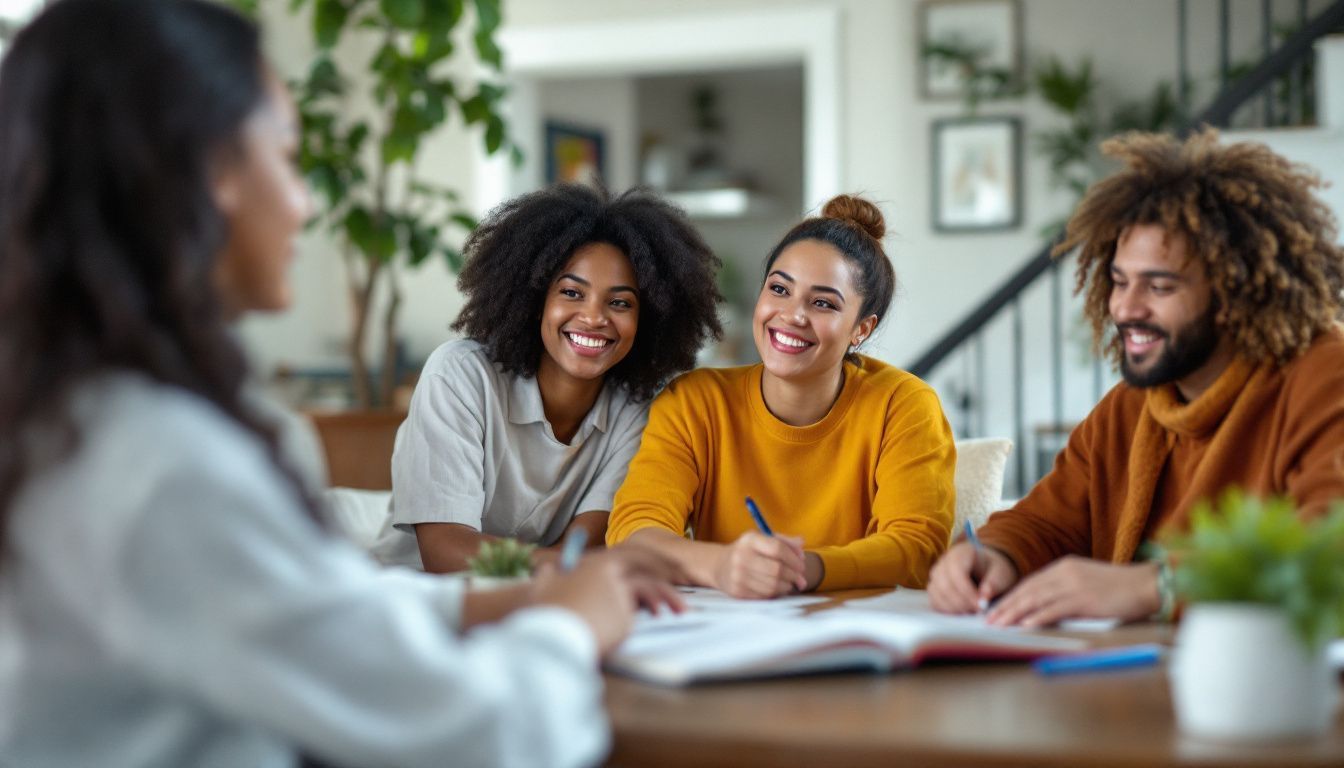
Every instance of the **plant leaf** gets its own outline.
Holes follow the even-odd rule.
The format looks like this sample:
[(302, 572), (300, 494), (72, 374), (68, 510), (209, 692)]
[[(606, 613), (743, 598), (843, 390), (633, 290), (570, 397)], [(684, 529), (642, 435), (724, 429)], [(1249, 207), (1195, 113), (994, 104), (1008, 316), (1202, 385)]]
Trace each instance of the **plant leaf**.
[(423, 0), (380, 0), (380, 10), (392, 24), (403, 29), (412, 30), (420, 26), (425, 15)]
[(503, 120), (496, 115), (491, 115), (488, 121), (484, 140), (487, 154), (493, 155), (502, 146), (506, 129)]
[(503, 53), (495, 41), (492, 32), (485, 30), (478, 30), (473, 37), (477, 53), (481, 60), (490, 65), (497, 71), (503, 68)]
[(465, 122), (470, 125), (487, 120), (491, 115), (491, 105), (484, 95), (479, 93), (466, 100), (459, 103)]
[(408, 264), (413, 267), (418, 267), (431, 255), (437, 242), (438, 232), (436, 228), (423, 226), (411, 220), (408, 224), (407, 248), (408, 252)]
[(463, 13), (463, 0), (424, 0), (424, 32), (429, 35), (444, 39), (448, 37), (459, 21)]
[(491, 33), (500, 26), (502, 20), (500, 0), (474, 0), (477, 13), (477, 28)]
[(330, 49), (338, 43), (348, 18), (349, 10), (343, 0), (315, 0), (316, 4), (313, 19), (314, 38), (319, 48)]
[(452, 248), (444, 247), (442, 251), (449, 269), (455, 274), (460, 273), (464, 265), (464, 258), (461, 252)]

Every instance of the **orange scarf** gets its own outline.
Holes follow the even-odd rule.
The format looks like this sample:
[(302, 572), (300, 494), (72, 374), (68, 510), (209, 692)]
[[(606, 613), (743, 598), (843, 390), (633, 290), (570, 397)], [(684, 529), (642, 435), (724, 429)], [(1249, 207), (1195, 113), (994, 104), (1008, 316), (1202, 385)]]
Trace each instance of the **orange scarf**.
[[(1135, 432), (1128, 461), (1129, 484), (1121, 514), (1111, 561), (1121, 563), (1133, 561), (1152, 511), (1157, 486), (1177, 436), (1206, 437), (1218, 429), (1244, 390), (1258, 388), (1262, 379), (1271, 372), (1267, 366), (1256, 366), (1237, 357), (1210, 387), (1192, 402), (1182, 403), (1176, 384), (1170, 383), (1149, 389)], [(1215, 434), (1201, 464), (1212, 469), (1226, 465), (1226, 458), (1245, 447), (1234, 444), (1232, 436), (1221, 438)], [(1173, 519), (1165, 524), (1179, 524), (1181, 520)]]

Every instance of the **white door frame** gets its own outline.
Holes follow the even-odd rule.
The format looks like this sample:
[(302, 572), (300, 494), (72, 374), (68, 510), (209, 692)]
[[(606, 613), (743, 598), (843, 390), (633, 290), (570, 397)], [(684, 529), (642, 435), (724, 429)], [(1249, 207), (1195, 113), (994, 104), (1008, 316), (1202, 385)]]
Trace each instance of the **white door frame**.
[[(529, 158), (541, 156), (535, 137), (541, 135), (535, 81), (540, 78), (665, 74), (776, 64), (802, 64), (804, 87), (804, 209), (814, 208), (843, 189), (841, 145), (842, 93), (839, 7), (831, 6), (752, 10), (715, 14), (501, 29), (498, 41), (504, 52), (507, 72), (516, 79), (508, 101), (513, 135)], [(511, 171), (506, 158), (479, 158), (475, 186), (479, 210), (488, 210), (511, 195)]]

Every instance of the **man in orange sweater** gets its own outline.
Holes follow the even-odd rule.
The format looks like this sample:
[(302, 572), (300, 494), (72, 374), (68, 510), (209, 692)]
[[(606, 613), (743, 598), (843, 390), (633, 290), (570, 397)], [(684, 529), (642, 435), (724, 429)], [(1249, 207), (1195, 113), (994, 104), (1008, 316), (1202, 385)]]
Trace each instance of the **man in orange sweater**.
[(1320, 181), (1260, 144), (1218, 145), (1216, 131), (1206, 130), (1181, 143), (1162, 135), (1132, 134), (1107, 142), (1102, 149), (1128, 167), (1091, 188), (1072, 218), (1057, 255), (1079, 247), (1079, 278), (1098, 345), (1113, 327), (1107, 346), (1124, 376), (1074, 431), (1051, 472), (1016, 506), (993, 516), (979, 532), (982, 548), (959, 542), (934, 565), (928, 590), (934, 608), (951, 613), (969, 613), (1001, 596), (988, 617), (993, 624), (1043, 626), (1071, 617), (1110, 617), (1128, 621), (1171, 612), (1170, 580), (1159, 563), (1134, 561), (1140, 545), (1165, 527), (1185, 527), (1192, 507), (1234, 485), (1257, 495), (1287, 494), (1310, 516), (1344, 494), (1344, 336), (1340, 330), (1344, 259), (1333, 216), (1311, 193)]

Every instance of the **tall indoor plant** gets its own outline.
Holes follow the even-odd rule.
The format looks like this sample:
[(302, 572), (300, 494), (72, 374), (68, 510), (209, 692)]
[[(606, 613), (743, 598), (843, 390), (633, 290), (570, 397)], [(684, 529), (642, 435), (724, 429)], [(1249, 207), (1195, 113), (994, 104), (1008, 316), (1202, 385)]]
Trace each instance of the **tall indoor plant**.
[(1215, 507), (1204, 503), (1193, 512), (1190, 533), (1169, 538), (1166, 545), (1177, 563), (1172, 570), (1175, 592), (1186, 604), (1172, 670), (1173, 691), (1180, 727), (1194, 735), (1236, 740), (1267, 739), (1322, 732), (1331, 724), (1337, 689), (1326, 658), (1326, 644), (1344, 629), (1344, 505), (1336, 505), (1328, 516), (1305, 521), (1289, 499), (1263, 500), (1230, 490)]
[[(465, 125), (483, 126), (484, 149), (488, 155), (510, 147), (500, 105), (505, 90), (496, 78), (502, 69), (502, 54), (494, 38), (501, 22), (501, 0), (285, 0), (291, 13), (310, 13), (309, 30), (317, 53), (301, 78), (293, 86), (302, 124), (301, 165), (321, 203), (316, 224), (334, 235), (346, 268), (353, 313), (349, 350), (354, 396), (359, 407), (388, 404), (395, 383), (397, 319), (401, 298), (398, 272), (439, 259), (455, 272), (462, 264), (450, 237), (472, 230), (476, 223), (450, 185), (427, 174), (416, 164), (424, 141), (444, 129), (457, 113)], [(374, 309), (382, 303), (381, 369), (375, 381), (365, 353)], [(281, 0), (234, 0), (243, 9), (255, 11), (259, 4)], [(460, 49), (465, 41), (474, 51), (474, 58)]]

